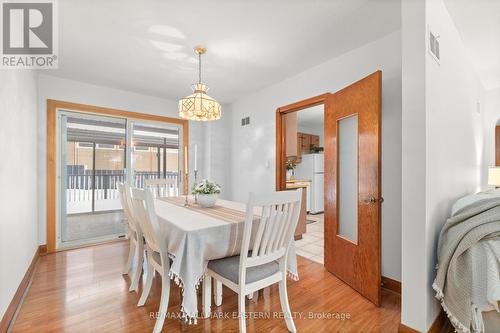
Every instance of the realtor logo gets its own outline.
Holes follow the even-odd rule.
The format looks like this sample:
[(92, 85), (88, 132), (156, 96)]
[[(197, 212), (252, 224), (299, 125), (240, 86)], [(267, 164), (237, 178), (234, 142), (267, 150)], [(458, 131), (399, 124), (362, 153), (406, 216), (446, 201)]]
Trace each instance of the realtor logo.
[(4, 69), (8, 68), (19, 69), (53, 69), (57, 68), (57, 38), (55, 10), (55, 2), (50, 0), (40, 1), (33, 0), (29, 2), (7, 1), (2, 1), (1, 12), (2, 22), (1, 26), (2, 30), (1, 36), (2, 38), (1, 67)]

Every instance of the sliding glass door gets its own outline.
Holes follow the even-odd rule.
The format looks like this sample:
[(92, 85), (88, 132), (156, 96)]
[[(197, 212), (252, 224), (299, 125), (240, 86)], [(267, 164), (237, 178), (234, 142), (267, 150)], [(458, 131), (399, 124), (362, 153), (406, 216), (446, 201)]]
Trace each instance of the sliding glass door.
[(180, 130), (179, 126), (138, 122), (133, 122), (132, 149), (133, 179), (133, 184), (139, 188), (144, 188), (144, 183), (146, 179), (173, 179), (177, 184), (177, 191), (176, 195), (179, 195), (178, 189), (180, 186), (180, 167), (179, 160)]
[(58, 129), (59, 191), (58, 247), (66, 247), (102, 241), (125, 236), (127, 232), (127, 222), (124, 217), (117, 190), (117, 183), (128, 181), (133, 187), (144, 188), (145, 180), (163, 178), (172, 179), (177, 183), (175, 195), (179, 195), (182, 154), (183, 150), (179, 148), (182, 141), (182, 127), (176, 124), (142, 121), (132, 119), (97, 115), (80, 112), (57, 110)]
[(117, 190), (116, 183), (125, 181), (126, 177), (125, 169), (126, 161), (125, 147), (127, 119), (80, 114), (80, 113), (62, 111), (58, 113), (60, 128), (60, 146), (61, 200), (61, 218), (59, 240), (61, 245), (72, 244), (77, 244), (83, 241), (108, 239), (125, 235), (127, 230), (127, 225), (122, 212)]

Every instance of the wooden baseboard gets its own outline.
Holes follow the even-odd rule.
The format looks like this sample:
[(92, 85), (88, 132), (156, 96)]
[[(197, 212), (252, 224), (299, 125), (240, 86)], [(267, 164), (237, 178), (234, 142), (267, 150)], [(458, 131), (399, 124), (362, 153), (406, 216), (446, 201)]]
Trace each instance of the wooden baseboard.
[(412, 328), (401, 323), (399, 324), (398, 333), (422, 333)]
[(421, 332), (414, 329), (401, 323), (399, 324), (398, 333), (421, 333)]
[(454, 329), (445, 312), (441, 309), (440, 313), (438, 315), (431, 326), (428, 331), (428, 333), (450, 333), (454, 332)]
[(382, 281), (382, 288), (384, 288), (399, 294), (401, 294), (401, 282), (398, 281), (384, 276), (383, 275), (381, 279)]
[[(446, 315), (442, 309), (427, 332), (428, 333), (453, 333), (454, 329)], [(420, 332), (401, 323), (399, 325), (398, 333), (420, 333)]]
[(39, 253), (40, 255), (44, 255), (47, 254), (47, 245), (45, 244), (41, 245), (39, 247)]
[(14, 295), (14, 296), (6, 310), (0, 323), (0, 333), (6, 333), (8, 330), (14, 318), (18, 308), (20, 307), (22, 303), (23, 297), (27, 291), (34, 273), (43, 245), (38, 247), (29, 266)]

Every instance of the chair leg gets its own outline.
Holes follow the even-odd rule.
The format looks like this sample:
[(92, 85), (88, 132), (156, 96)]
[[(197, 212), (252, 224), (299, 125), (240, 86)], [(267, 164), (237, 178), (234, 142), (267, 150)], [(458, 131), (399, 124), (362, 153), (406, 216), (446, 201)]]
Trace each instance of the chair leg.
[(289, 331), (294, 333), (296, 332), (296, 328), (294, 324), (291, 312), (289, 305), (286, 286), (286, 274), (285, 274), (282, 279), (279, 283), (279, 290), (281, 307), (284, 315), (286, 324)]
[(217, 306), (221, 306), (222, 304), (222, 282), (219, 281), (214, 279), (215, 283), (215, 305)]
[(238, 307), (239, 327), (239, 332), (242, 333), (246, 333), (246, 329), (245, 310), (245, 295), (241, 294), (238, 294)]
[(136, 246), (135, 241), (134, 242), (131, 238), (129, 241), (129, 253), (128, 258), (124, 266), (122, 273), (123, 275), (128, 274), (132, 265), (132, 262), (135, 255)]
[(133, 276), (131, 286), (130, 284), (129, 292), (133, 291), (137, 292), (138, 290), (138, 286), (140, 278), (142, 274), (143, 269), (144, 257), (144, 244), (140, 241), (138, 242), (140, 242), (137, 247), (138, 251), (137, 258), (138, 256), (137, 265), (135, 268)]
[(162, 272), (162, 287), (160, 303), (158, 314), (158, 317), (156, 321), (153, 333), (160, 333), (163, 327), (164, 322), (167, 314), (169, 300), (170, 284), (170, 280), (167, 272)]
[(251, 293), (247, 295), (247, 297), (249, 300), (253, 299), (254, 295), (254, 293)]
[(139, 301), (137, 305), (138, 306), (143, 306), (145, 303), (150, 292), (152, 284), (155, 269), (151, 262), (151, 260), (148, 255), (147, 263), (148, 263), (147, 269), (147, 273), (146, 282), (143, 288), (143, 290)]
[(203, 284), (203, 292), (202, 296), (203, 310), (203, 314), (204, 318), (209, 318), (211, 313), (210, 306), (211, 308), (211, 277), (208, 275), (204, 277)]

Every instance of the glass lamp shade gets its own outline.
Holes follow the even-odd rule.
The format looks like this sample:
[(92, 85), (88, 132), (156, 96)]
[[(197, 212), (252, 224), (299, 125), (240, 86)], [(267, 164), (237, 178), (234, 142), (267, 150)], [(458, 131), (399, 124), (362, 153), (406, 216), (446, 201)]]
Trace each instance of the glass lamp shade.
[(207, 94), (208, 88), (207, 86), (201, 83), (192, 85), (194, 93), (179, 100), (179, 116), (184, 119), (199, 121), (211, 121), (221, 119), (221, 107), (218, 102)]
[(489, 167), (488, 172), (488, 185), (492, 185), (496, 187), (499, 187), (500, 185), (500, 167)]

